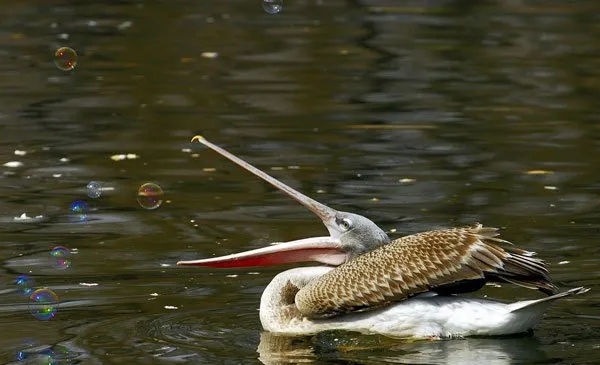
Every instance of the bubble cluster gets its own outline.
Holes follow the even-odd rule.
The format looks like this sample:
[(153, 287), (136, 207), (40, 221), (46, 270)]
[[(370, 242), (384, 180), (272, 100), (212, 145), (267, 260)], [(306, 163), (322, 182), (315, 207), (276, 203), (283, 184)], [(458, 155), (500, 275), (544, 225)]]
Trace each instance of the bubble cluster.
[(58, 297), (56, 293), (50, 289), (46, 288), (40, 288), (31, 293), (30, 298), (29, 308), (32, 315), (38, 319), (43, 320), (48, 320), (54, 317), (58, 309), (59, 301)]
[(72, 222), (81, 222), (86, 220), (87, 218), (87, 214), (89, 209), (89, 205), (84, 201), (80, 200), (76, 200), (71, 203), (70, 208), (69, 208), (71, 213), (70, 217)]
[(66, 269), (71, 267), (71, 259), (70, 261), (71, 252), (69, 249), (63, 246), (56, 246), (51, 250), (50, 254), (55, 260), (54, 267), (60, 269)]
[(35, 283), (34, 279), (26, 275), (20, 275), (15, 279), (15, 283), (19, 289), (19, 292), (24, 295), (29, 295), (33, 292), (35, 284)]
[(76, 66), (78, 57), (76, 51), (69, 47), (61, 47), (55, 51), (54, 56), (54, 62), (57, 68), (63, 71), (69, 71), (73, 70)]
[(283, 0), (263, 0), (263, 8), (267, 13), (271, 14), (275, 14), (279, 13), (282, 9), (283, 5)]
[(158, 185), (154, 183), (145, 183), (139, 187), (137, 196), (137, 200), (140, 206), (145, 209), (150, 210), (157, 209), (163, 202), (162, 198), (163, 192), (162, 188)]
[(87, 196), (93, 199), (97, 199), (98, 198), (102, 195), (102, 187), (100, 183), (93, 181), (92, 181), (88, 183), (86, 187), (87, 191)]

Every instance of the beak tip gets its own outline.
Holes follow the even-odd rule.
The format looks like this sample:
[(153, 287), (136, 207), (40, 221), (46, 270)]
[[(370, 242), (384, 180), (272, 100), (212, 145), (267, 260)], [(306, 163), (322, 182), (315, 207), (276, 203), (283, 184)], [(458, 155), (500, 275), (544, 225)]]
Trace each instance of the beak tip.
[(196, 135), (192, 137), (191, 142), (193, 142), (197, 141), (202, 143), (202, 142), (207, 140), (201, 135)]

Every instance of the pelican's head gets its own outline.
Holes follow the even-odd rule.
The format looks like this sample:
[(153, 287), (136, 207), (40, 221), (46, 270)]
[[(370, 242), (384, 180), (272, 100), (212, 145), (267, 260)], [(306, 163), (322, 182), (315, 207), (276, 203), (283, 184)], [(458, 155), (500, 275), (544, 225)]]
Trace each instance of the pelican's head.
[(352, 259), (357, 256), (390, 242), (390, 240), (386, 233), (371, 220), (363, 216), (353, 213), (338, 211), (328, 208), (332, 211), (332, 215), (325, 218), (320, 217), (330, 234), (331, 238), (339, 241), (340, 250), (348, 254), (348, 259)]
[(273, 244), (267, 247), (215, 258), (177, 262), (178, 265), (204, 266), (215, 267), (237, 267), (260, 266), (297, 262), (314, 261), (335, 266), (340, 265), (364, 253), (390, 242), (389, 236), (369, 219), (357, 214), (345, 212), (335, 210), (299, 192), (200, 136), (196, 136), (192, 140), (197, 140), (203, 144), (274, 186), (303, 205), (309, 210), (319, 217), (329, 232), (329, 236), (323, 236)]

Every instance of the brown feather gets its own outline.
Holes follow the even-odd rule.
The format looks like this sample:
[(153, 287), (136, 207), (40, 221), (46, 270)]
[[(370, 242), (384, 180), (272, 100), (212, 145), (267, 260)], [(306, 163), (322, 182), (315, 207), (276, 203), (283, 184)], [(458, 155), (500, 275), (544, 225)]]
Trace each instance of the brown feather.
[(475, 226), (433, 231), (406, 236), (359, 256), (335, 269), (303, 288), (296, 294), (295, 301), (298, 308), (303, 315), (310, 317), (325, 317), (366, 308), (377, 307), (389, 302), (404, 300), (419, 293), (446, 287), (450, 285), (471, 282), (479, 284), (470, 289), (476, 290), (487, 280), (513, 283), (527, 288), (538, 289), (548, 294), (553, 293), (555, 288), (548, 276), (548, 272), (543, 261), (532, 257), (534, 253), (511, 247), (500, 248), (499, 244), (511, 244), (497, 237), (497, 229), (485, 227), (479, 224)]

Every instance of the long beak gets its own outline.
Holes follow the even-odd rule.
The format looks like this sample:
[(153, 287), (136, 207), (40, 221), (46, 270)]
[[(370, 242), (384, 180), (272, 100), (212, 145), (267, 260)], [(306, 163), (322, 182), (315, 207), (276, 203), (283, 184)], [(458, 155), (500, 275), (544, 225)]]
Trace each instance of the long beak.
[(234, 254), (213, 258), (197, 260), (177, 262), (177, 265), (200, 266), (220, 268), (241, 267), (266, 266), (280, 264), (311, 261), (315, 261), (330, 265), (337, 266), (343, 264), (348, 259), (348, 255), (340, 250), (340, 241), (331, 237), (315, 237), (313, 238), (304, 239), (288, 242), (278, 243), (271, 246)]
[(269, 175), (241, 159), (218, 146), (208, 141), (204, 137), (197, 135), (192, 138), (192, 141), (197, 141), (203, 144), (223, 156), (277, 188), (304, 206), (320, 218), (331, 233), (333, 233), (329, 227), (332, 227), (335, 220), (336, 211), (301, 193)]

